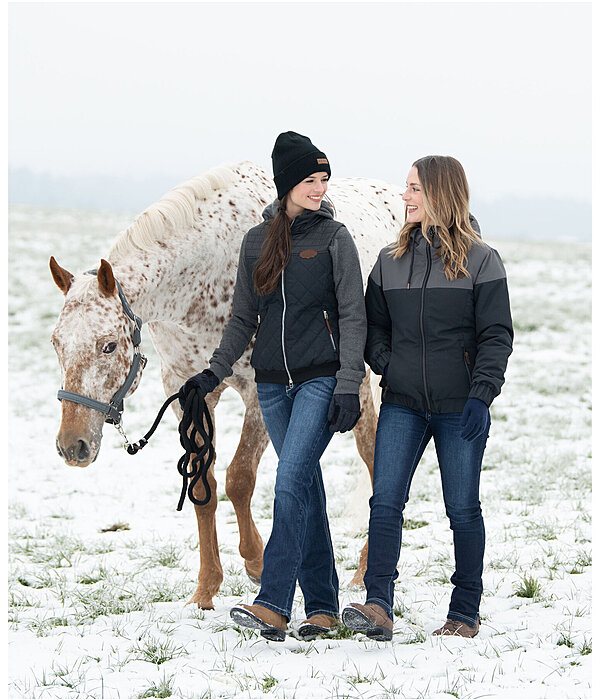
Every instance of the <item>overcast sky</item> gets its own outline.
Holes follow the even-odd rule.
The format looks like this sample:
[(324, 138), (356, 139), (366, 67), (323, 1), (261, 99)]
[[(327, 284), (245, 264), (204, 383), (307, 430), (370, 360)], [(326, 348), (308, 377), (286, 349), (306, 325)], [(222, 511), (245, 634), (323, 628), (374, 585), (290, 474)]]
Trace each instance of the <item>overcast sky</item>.
[(591, 3), (218, 3), (10, 3), (9, 11), (9, 165), (57, 175), (112, 175), (128, 178), (173, 177), (173, 185), (223, 162), (250, 159), (270, 168), (271, 145), (279, 132), (291, 129), (308, 135), (330, 157), (334, 176), (365, 176), (401, 183), (415, 158), (434, 153), (453, 155), (463, 162), (474, 193), (485, 198), (544, 196), (591, 201)]

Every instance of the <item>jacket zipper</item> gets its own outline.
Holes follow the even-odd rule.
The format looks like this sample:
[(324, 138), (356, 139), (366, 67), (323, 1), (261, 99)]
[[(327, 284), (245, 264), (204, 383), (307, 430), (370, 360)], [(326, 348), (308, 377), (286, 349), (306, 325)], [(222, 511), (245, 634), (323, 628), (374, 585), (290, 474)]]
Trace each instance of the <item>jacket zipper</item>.
[(328, 314), (327, 310), (323, 309), (323, 313), (325, 321), (329, 334), (331, 342), (334, 352), (337, 352), (337, 350), (334, 339), (332, 331), (330, 326)]
[(470, 365), (471, 363), (469, 354), (467, 350), (464, 350), (463, 356), (468, 376), (470, 382), (472, 381), (471, 374)]
[(285, 283), (284, 276), (285, 270), (283, 269), (281, 273), (282, 296), (283, 302), (282, 320), (281, 329), (281, 337), (282, 351), (284, 363), (289, 382), (288, 383), (289, 388), (292, 389), (293, 387), (293, 381), (289, 369), (286, 356), (284, 339), (285, 327), (286, 302), (285, 289)]
[(421, 293), (420, 320), (420, 325), (422, 344), (422, 375), (426, 402), (427, 404), (428, 412), (431, 413), (431, 407), (429, 399), (426, 375), (426, 342), (424, 330), (424, 298), (426, 285), (430, 274), (431, 266), (431, 253), (429, 244), (427, 244), (427, 264), (426, 271), (422, 286)]
[(257, 316), (257, 325), (256, 330), (254, 336), (254, 338), (256, 338), (258, 334), (261, 322), (261, 318), (259, 313)]

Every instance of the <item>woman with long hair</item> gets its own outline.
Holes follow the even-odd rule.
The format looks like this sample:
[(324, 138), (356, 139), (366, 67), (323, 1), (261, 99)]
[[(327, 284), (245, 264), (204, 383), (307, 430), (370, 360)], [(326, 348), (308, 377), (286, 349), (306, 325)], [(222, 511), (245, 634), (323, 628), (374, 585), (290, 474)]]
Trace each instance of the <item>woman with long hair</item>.
[(482, 241), (476, 221), (469, 215), (469, 189), (462, 165), (453, 157), (429, 156), (415, 161), (408, 174), (405, 201), (405, 222), (395, 243), (383, 249), (370, 275), (366, 295), (368, 330), (365, 359), (374, 372), (382, 376), (382, 400), (376, 437), (373, 492), (370, 505), (368, 565), (364, 579), (367, 592), (365, 605), (354, 603), (342, 610), (344, 625), (382, 642), (392, 639), (393, 596), (401, 545), (403, 514), (413, 475), (428, 442), (433, 437), (440, 469), (445, 507), (454, 539), (455, 569), (450, 581), (454, 586), (445, 623), (432, 634), (472, 637), (478, 634), (485, 534), (479, 498), (480, 472), (490, 424), (489, 406), (501, 389), (512, 345), (513, 333), (505, 271), (498, 253)]
[(233, 372), (232, 368), (256, 333), (252, 358), (259, 401), (267, 430), (279, 458), (275, 486), (272, 531), (264, 552), (260, 591), (252, 605), (237, 604), (230, 613), (235, 623), (258, 630), (268, 640), (283, 641), (291, 614), (296, 581), (303, 591), (306, 617), (297, 630), (307, 640), (336, 626), (339, 614), (338, 582), (327, 516), (325, 494), (319, 461), (334, 432), (351, 430), (360, 417), (359, 388), (365, 373), (363, 357), (366, 334), (366, 320), (361, 272), (357, 249), (346, 226), (334, 220), (332, 207), (324, 199), (331, 170), (327, 156), (306, 137), (291, 131), (279, 134), (271, 156), (278, 199), (265, 209), (263, 222), (249, 231), (242, 241), (231, 317), (206, 371), (189, 379), (179, 392), (182, 405), (192, 390), (204, 396)]

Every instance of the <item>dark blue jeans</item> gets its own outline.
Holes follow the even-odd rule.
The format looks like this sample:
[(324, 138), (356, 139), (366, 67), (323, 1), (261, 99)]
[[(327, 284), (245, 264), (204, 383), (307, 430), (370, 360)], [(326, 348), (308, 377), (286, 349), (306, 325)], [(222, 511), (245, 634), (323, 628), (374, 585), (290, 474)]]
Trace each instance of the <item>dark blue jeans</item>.
[(474, 626), (478, 618), (481, 595), (485, 533), (479, 498), (479, 483), (482, 460), (487, 440), (487, 433), (470, 443), (461, 438), (460, 413), (435, 414), (415, 411), (396, 405), (383, 403), (380, 408), (375, 449), (373, 494), (370, 503), (369, 544), (367, 569), (364, 580), (367, 591), (367, 601), (381, 605), (392, 618), (394, 582), (398, 576), (397, 565), (400, 554), (404, 508), (407, 501), (413, 475), (428, 442), (433, 437), (441, 474), (443, 494), (446, 512), (453, 532), (455, 559), (455, 571), (450, 580), (454, 586), (447, 617)]
[(327, 415), (336, 381), (335, 377), (319, 377), (294, 386), (291, 390), (282, 384), (257, 383), (258, 396), (267, 430), (279, 458), (276, 476), (272, 531), (264, 552), (261, 588), (255, 602), (290, 618), (297, 581), (303, 592), (307, 617), (319, 613), (337, 616), (339, 611), (338, 594), (339, 587), (326, 510), (326, 500), (319, 460), (332, 437), (328, 424)]

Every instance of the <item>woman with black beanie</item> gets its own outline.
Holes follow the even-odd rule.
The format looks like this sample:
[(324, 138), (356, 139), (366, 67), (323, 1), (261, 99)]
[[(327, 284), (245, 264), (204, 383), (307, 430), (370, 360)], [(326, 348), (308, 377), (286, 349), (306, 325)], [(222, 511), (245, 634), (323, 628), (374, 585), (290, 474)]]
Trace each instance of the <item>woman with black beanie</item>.
[(365, 373), (363, 355), (366, 338), (366, 320), (360, 264), (357, 249), (346, 227), (333, 219), (333, 209), (324, 199), (331, 170), (327, 156), (305, 136), (291, 131), (279, 134), (271, 156), (278, 199), (265, 209), (263, 222), (246, 233), (241, 246), (232, 314), (206, 371), (189, 379), (179, 392), (183, 403), (192, 389), (204, 396), (233, 372), (232, 368), (256, 333), (251, 363), (255, 371), (258, 396), (265, 424), (279, 459), (276, 477), (272, 532), (264, 552), (260, 591), (252, 605), (236, 605), (229, 614), (237, 624), (257, 629), (268, 640), (281, 641), (285, 638), (297, 581), (303, 591), (306, 617), (297, 629), (300, 636), (308, 640), (336, 626), (338, 618), (338, 583), (326, 509), (326, 501), (319, 461), (334, 432), (351, 430), (360, 417), (359, 388)]

